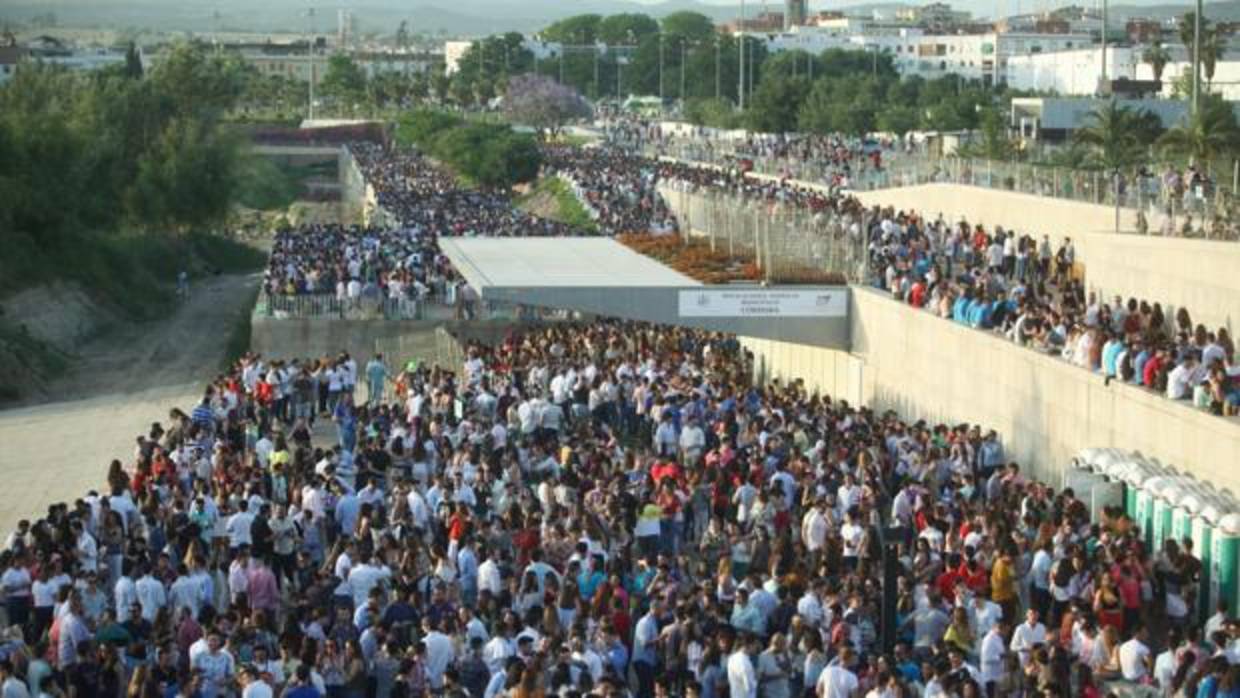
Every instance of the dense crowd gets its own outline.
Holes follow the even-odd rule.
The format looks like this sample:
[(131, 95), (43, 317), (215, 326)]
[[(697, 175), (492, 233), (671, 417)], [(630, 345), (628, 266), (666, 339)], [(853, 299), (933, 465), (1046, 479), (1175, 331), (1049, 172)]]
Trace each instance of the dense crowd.
[(942, 220), (927, 221), (912, 213), (887, 210), (872, 218), (870, 230), (872, 269), (886, 290), (908, 303), (970, 327), (997, 332), (1019, 344), (1059, 356), (1079, 366), (1131, 384), (1140, 385), (1220, 415), (1234, 415), (1240, 405), (1240, 364), (1236, 361), (1235, 346), (1225, 326), (1211, 332), (1202, 324), (1194, 324), (1187, 309), (1180, 308), (1171, 319), (1157, 302), (1117, 297), (1109, 302), (1085, 291), (1073, 272), (1075, 253), (1071, 239), (1065, 238), (1056, 248), (1046, 235), (1039, 240), (997, 227), (991, 231), (963, 222), (953, 226)]
[(356, 142), (348, 146), (366, 182), (374, 189), (377, 206), (390, 221), (390, 226), (305, 225), (276, 235), (264, 286), (269, 295), (334, 294), (339, 301), (373, 297), (392, 300), (453, 297), (460, 280), (437, 244), (440, 237), (465, 236), (556, 236), (580, 234), (565, 224), (519, 211), (504, 192), (464, 188), (450, 175), (414, 151), (389, 149), (370, 142)]
[(1240, 368), (1228, 329), (1194, 324), (1188, 310), (1180, 307), (1171, 319), (1158, 303), (1134, 298), (1105, 301), (1085, 292), (1075, 270), (1075, 249), (1069, 237), (1054, 245), (1046, 235), (1039, 239), (1014, 231), (924, 218), (916, 212), (877, 207), (865, 208), (855, 197), (786, 179), (754, 177), (738, 170), (650, 159), (609, 149), (563, 149), (554, 160), (577, 181), (606, 183), (584, 189), (587, 200), (605, 202), (603, 210), (619, 209), (633, 200), (625, 197), (607, 198), (610, 191), (642, 191), (640, 210), (646, 210), (648, 200), (658, 200), (655, 188), (659, 183), (696, 192), (712, 192), (746, 201), (800, 209), (813, 216), (827, 215), (849, 234), (842, 240), (859, 240), (868, 247), (868, 279), (903, 301), (971, 327), (994, 331), (1020, 344), (1063, 357), (1074, 364), (1226, 416), (1240, 413)]
[(839, 189), (850, 189), (859, 181), (880, 176), (884, 171), (884, 159), (912, 149), (912, 141), (900, 142), (885, 138), (863, 138), (841, 134), (773, 133), (722, 130), (708, 127), (679, 124), (670, 125), (631, 118), (615, 118), (606, 122), (604, 132), (607, 139), (623, 147), (644, 152), (652, 156), (664, 156), (809, 181)]
[[(1031, 481), (1005, 456), (999, 436), (978, 426), (911, 423), (806, 392), (799, 382), (751, 385), (751, 359), (731, 336), (605, 321), (512, 333), (495, 346), (470, 345), (460, 370), (339, 357), (320, 362), (247, 357), (208, 386), (199, 403), (145, 429), (127, 458), (112, 462), (100, 487), (11, 533), (0, 556), (8, 628), (0, 645), (0, 696), (354, 696), (705, 696), (734, 698), (952, 696), (1101, 696), (1108, 679), (1171, 695), (1240, 696), (1240, 630), (1225, 607), (1198, 624), (1200, 565), (1188, 541), (1168, 540), (1149, 552), (1122, 511), (1093, 522), (1075, 493)], [(894, 635), (883, 637), (883, 592), (895, 595)], [(897, 558), (897, 585), (883, 588), (884, 547)]]

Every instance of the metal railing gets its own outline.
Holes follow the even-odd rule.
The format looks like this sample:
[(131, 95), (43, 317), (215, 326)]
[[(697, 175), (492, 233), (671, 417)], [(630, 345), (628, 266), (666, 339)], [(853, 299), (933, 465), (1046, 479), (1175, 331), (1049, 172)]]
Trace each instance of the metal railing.
[(866, 273), (867, 253), (863, 232), (864, 225), (860, 215), (846, 215), (827, 210), (815, 211), (797, 204), (742, 198), (732, 192), (697, 186), (686, 182), (669, 180), (660, 184), (660, 192), (680, 222), (683, 231), (709, 242), (711, 249), (726, 252), (730, 256), (751, 258), (761, 279), (774, 283), (822, 283), (831, 280), (863, 282)]
[(303, 294), (293, 295), (260, 293), (254, 312), (259, 315), (278, 319), (299, 318), (376, 319), (416, 320), (425, 318), (428, 308), (433, 305), (424, 299), (402, 298), (396, 299), (367, 296), (354, 299), (340, 298), (333, 294)]
[(840, 166), (826, 161), (763, 156), (746, 153), (726, 141), (645, 143), (645, 154), (729, 168), (744, 166), (752, 173), (787, 178), (817, 185), (835, 185), (855, 192), (938, 183), (961, 184), (1115, 207), (1136, 213), (1136, 223), (1123, 226), (1125, 233), (1240, 241), (1240, 202), (1231, 190), (1211, 184), (1189, 186), (1145, 169), (1131, 168), (1117, 175), (1107, 171), (1078, 169), (1033, 163), (950, 157), (936, 157), (897, 150), (882, 150), (882, 166), (876, 169), (866, 157), (852, 160), (846, 176)]

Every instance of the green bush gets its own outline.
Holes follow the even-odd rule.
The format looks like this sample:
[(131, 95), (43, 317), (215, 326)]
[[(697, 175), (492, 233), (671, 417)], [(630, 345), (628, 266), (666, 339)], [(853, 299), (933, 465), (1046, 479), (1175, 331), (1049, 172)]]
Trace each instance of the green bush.
[(509, 125), (474, 121), (466, 122), (450, 114), (429, 110), (421, 110), (405, 118), (397, 128), (397, 142), (415, 145), (454, 170), (457, 175), (470, 182), (482, 186), (510, 188), (513, 184), (534, 181), (541, 165), (541, 152), (533, 134), (517, 133)]

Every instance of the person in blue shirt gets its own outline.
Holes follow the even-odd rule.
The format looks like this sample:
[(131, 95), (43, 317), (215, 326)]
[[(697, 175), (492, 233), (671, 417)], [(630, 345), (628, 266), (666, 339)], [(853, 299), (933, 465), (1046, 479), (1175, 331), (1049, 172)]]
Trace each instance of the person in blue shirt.
[(337, 404), (333, 414), (333, 418), (337, 425), (338, 441), (341, 449), (351, 453), (356, 445), (357, 436), (356, 417), (353, 410), (352, 399), (348, 394), (343, 394)]
[(971, 297), (969, 292), (965, 291), (953, 304), (952, 313), (952, 317), (954, 321), (962, 324), (967, 323), (968, 318), (967, 313)]

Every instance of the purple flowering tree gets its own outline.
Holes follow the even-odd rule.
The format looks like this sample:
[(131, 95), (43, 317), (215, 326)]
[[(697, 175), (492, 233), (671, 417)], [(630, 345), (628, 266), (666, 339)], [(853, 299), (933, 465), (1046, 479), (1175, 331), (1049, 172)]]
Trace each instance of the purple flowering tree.
[(537, 129), (540, 135), (555, 134), (571, 120), (590, 117), (592, 110), (590, 104), (579, 92), (546, 76), (534, 74), (524, 74), (512, 77), (509, 81), (504, 99), (504, 110), (512, 121)]

